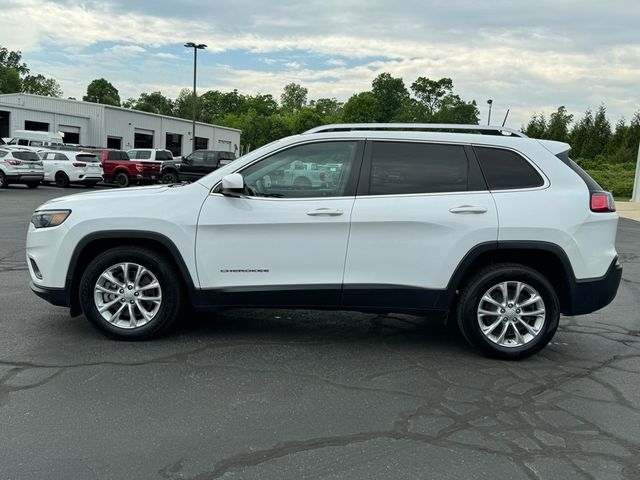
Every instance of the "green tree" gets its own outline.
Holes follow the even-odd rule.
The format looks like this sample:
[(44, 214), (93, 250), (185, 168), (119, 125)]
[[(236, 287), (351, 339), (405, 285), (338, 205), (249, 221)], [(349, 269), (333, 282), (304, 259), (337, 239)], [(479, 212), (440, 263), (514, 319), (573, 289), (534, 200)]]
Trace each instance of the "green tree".
[(305, 107), (293, 115), (293, 134), (301, 133), (315, 127), (323, 124), (322, 117), (316, 112), (312, 108)]
[(21, 87), (22, 83), (18, 71), (14, 68), (8, 67), (4, 67), (0, 66), (0, 94), (17, 93), (21, 91)]
[(103, 104), (107, 105), (120, 106), (120, 98), (118, 90), (109, 82), (103, 78), (93, 80), (88, 86), (86, 95), (83, 98), (84, 101)]
[(381, 108), (378, 98), (371, 92), (366, 91), (356, 94), (349, 98), (342, 108), (342, 121), (349, 123), (370, 123), (378, 121), (377, 119), (381, 117)]
[(308, 90), (300, 85), (295, 83), (290, 83), (285, 86), (282, 94), (281, 95), (281, 108), (284, 113), (293, 113), (297, 112), (307, 105), (307, 100)]
[(29, 73), (29, 69), (26, 64), (27, 63), (22, 62), (22, 56), (20, 51), (11, 51), (4, 47), (0, 47), (0, 68), (11, 68), (17, 71), (18, 75), (25, 75)]
[(378, 116), (375, 121), (384, 123), (392, 121), (399, 113), (405, 103), (409, 98), (409, 94), (401, 77), (396, 78), (385, 72), (377, 76), (372, 83), (372, 94), (377, 100), (379, 106), (378, 111)]
[(55, 79), (45, 77), (41, 74), (35, 75), (27, 75), (22, 81), (21, 92), (27, 93), (53, 97), (61, 97), (63, 93), (61, 87)]
[(529, 137), (533, 138), (542, 139), (546, 138), (547, 130), (547, 121), (543, 113), (539, 114), (534, 114), (527, 124), (523, 129), (523, 132)]
[(324, 123), (336, 123), (340, 117), (341, 111), (343, 105), (335, 98), (321, 98), (319, 99), (309, 101), (309, 107), (311, 108), (322, 118)]
[(479, 122), (479, 113), (475, 100), (468, 102), (463, 101), (458, 95), (450, 94), (443, 98), (438, 111), (432, 117), (434, 122), (439, 123), (462, 124), (472, 124), (477, 125)]
[(443, 78), (439, 80), (432, 80), (426, 77), (418, 77), (411, 85), (411, 89), (424, 110), (423, 114), (427, 122), (430, 121), (441, 108), (444, 100), (446, 96), (451, 94), (453, 89), (453, 83), (451, 78)]
[(544, 138), (563, 142), (567, 142), (569, 137), (569, 126), (573, 120), (573, 115), (567, 113), (565, 106), (560, 106), (557, 111), (551, 114), (545, 133), (544, 137), (536, 137), (539, 138)]
[(127, 108), (131, 108), (142, 111), (164, 115), (172, 116), (174, 112), (174, 103), (170, 98), (165, 97), (160, 91), (149, 93), (142, 93), (138, 99), (134, 101), (132, 105), (128, 106), (130, 100), (127, 100), (122, 106)]
[[(174, 115), (180, 118), (191, 120), (193, 117), (193, 106), (194, 102), (193, 91), (190, 89), (186, 88), (181, 90), (175, 102)], [(196, 111), (196, 121), (201, 121), (208, 122), (212, 120), (204, 116), (202, 108), (202, 103), (200, 95), (195, 97)]]

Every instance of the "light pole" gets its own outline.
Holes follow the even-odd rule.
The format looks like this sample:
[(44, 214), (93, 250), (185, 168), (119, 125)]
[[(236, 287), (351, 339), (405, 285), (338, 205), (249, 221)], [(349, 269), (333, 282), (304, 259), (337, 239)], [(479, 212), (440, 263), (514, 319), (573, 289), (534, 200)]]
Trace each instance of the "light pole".
[(490, 125), (491, 112), (493, 100), (492, 99), (488, 99), (487, 102), (489, 106), (488, 119), (487, 125)]
[(192, 151), (194, 151), (196, 146), (195, 135), (196, 104), (196, 80), (197, 58), (197, 51), (200, 49), (204, 49), (208, 46), (204, 44), (197, 44), (193, 42), (189, 42), (184, 44), (185, 47), (194, 49), (194, 56), (193, 79), (193, 98), (192, 127)]

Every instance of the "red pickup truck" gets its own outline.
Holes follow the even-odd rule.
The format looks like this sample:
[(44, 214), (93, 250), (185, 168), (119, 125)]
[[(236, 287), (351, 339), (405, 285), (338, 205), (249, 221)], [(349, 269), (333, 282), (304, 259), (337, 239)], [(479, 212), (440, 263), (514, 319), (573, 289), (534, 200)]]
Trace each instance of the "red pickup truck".
[(110, 183), (114, 183), (119, 187), (126, 187), (132, 183), (153, 183), (159, 180), (161, 163), (157, 162), (131, 161), (128, 155), (125, 151), (109, 149), (91, 149), (92, 152), (96, 154), (101, 161), (103, 169), (103, 177), (105, 182)]

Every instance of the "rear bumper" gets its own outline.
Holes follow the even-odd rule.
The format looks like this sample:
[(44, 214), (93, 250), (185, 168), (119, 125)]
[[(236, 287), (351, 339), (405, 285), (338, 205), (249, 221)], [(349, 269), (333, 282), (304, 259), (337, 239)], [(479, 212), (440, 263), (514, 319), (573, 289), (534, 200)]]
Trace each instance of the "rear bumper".
[(19, 173), (21, 174), (7, 174), (6, 177), (7, 181), (14, 182), (28, 182), (41, 181), (45, 178), (43, 173), (23, 173), (25, 174)]
[(578, 315), (590, 313), (605, 307), (611, 303), (615, 297), (621, 280), (623, 268), (619, 263), (616, 257), (603, 277), (595, 279), (577, 280), (572, 287), (571, 300), (568, 311), (562, 313), (566, 315)]
[(30, 285), (31, 290), (38, 296), (43, 299), (56, 306), (70, 307), (70, 302), (69, 293), (66, 288), (51, 288), (38, 286), (31, 282)]

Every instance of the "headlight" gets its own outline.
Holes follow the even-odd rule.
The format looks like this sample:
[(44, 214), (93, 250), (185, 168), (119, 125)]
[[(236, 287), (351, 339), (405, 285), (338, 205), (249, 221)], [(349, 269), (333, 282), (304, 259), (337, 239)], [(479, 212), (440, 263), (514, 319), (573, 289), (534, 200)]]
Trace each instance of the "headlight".
[(31, 222), (36, 228), (44, 228), (57, 226), (63, 223), (70, 214), (72, 210), (45, 210), (41, 211), (37, 211), (32, 215)]

